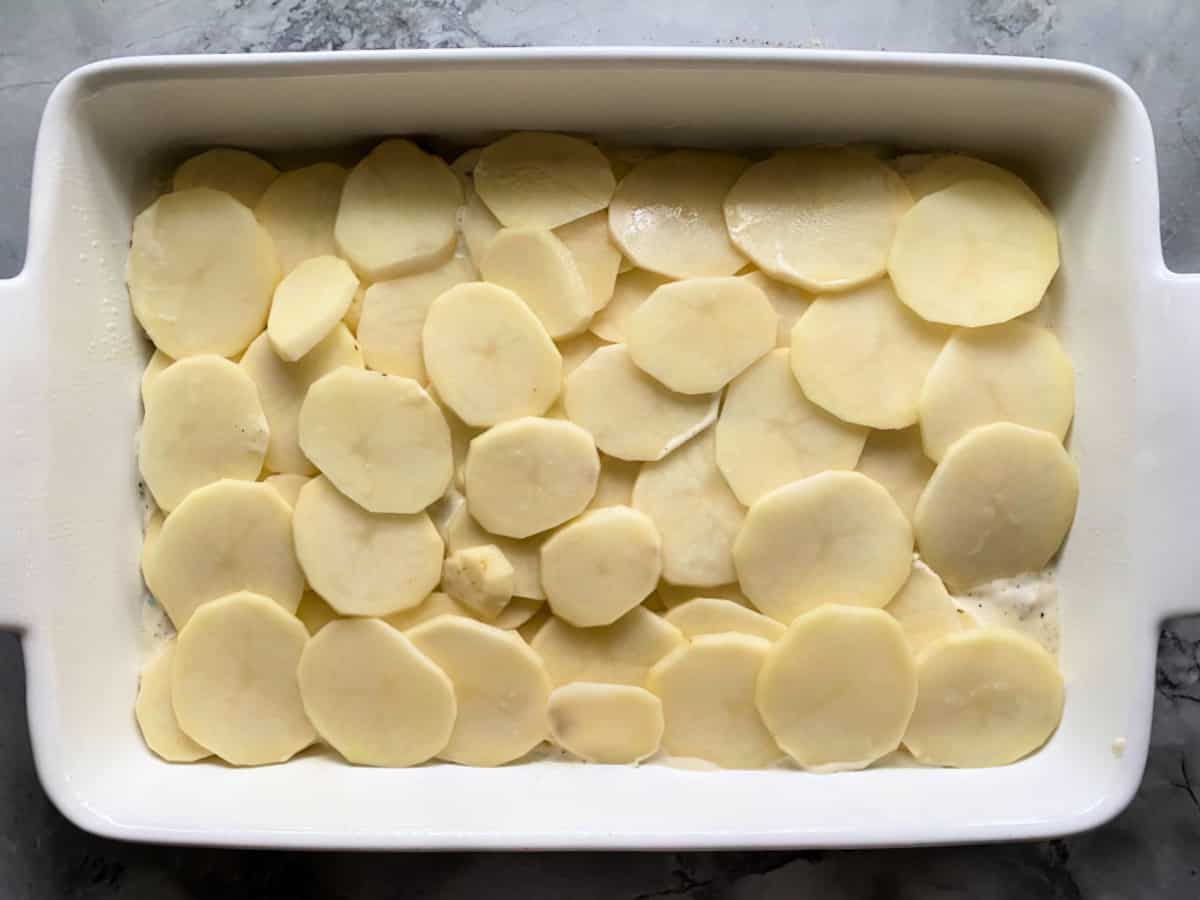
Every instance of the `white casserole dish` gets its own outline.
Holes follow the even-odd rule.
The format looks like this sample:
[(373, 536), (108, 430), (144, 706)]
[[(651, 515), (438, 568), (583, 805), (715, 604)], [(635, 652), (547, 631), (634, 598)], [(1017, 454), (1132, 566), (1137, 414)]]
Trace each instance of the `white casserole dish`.
[[(1146, 113), (1135, 94), (1114, 75), (1076, 64), (1004, 58), (838, 52), (579, 49), (394, 52), (115, 60), (76, 70), (52, 93), (38, 138), (27, 265), (18, 277), (0, 284), (1, 507), (6, 527), (0, 554), (0, 625), (23, 633), (32, 739), (40, 778), (55, 804), (77, 825), (105, 836), (158, 842), (363, 849), (812, 847), (917, 844), (1035, 838), (1074, 832), (1099, 824), (1125, 808), (1140, 780), (1148, 745), (1158, 623), (1167, 616), (1200, 608), (1189, 529), (1200, 519), (1200, 427), (1192, 392), (1200, 362), (1200, 277), (1168, 273), (1160, 250), (1154, 145)], [(1063, 264), (1046, 309), (1078, 368), (1078, 410), (1070, 447), (1080, 466), (1082, 488), (1077, 520), (1058, 567), (1068, 696), (1063, 724), (1045, 749), (1016, 765), (990, 770), (879, 769), (821, 777), (795, 771), (695, 772), (651, 764), (637, 769), (540, 762), (489, 770), (436, 765), (407, 770), (353, 768), (316, 754), (279, 767), (237, 771), (214, 764), (167, 766), (143, 748), (131, 711), (143, 652), (138, 555), (142, 523), (132, 439), (140, 418), (138, 379), (149, 350), (129, 311), (122, 275), (132, 216), (152, 197), (154, 176), (191, 146), (234, 145), (270, 151), (343, 145), (395, 134), (437, 134), (457, 138), (517, 128), (553, 129), (659, 144), (764, 147), (825, 141), (878, 141), (910, 148), (954, 148), (996, 159), (1026, 173), (1059, 217)]]

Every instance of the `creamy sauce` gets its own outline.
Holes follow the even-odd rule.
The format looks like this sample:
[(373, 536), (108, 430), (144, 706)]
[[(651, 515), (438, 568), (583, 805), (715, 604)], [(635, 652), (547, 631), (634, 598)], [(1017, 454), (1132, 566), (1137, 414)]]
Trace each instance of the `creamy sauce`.
[(1040, 572), (1023, 574), (1012, 578), (994, 580), (962, 595), (952, 596), (956, 606), (978, 625), (997, 625), (1011, 628), (1038, 642), (1051, 654), (1057, 656), (1060, 644), (1060, 620), (1057, 589), (1051, 569)]

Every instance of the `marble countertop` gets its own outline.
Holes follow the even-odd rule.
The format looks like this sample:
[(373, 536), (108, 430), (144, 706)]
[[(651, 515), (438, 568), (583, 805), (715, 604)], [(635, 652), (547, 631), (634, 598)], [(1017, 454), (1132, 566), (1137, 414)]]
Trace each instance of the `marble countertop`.
[[(0, 278), (19, 272), (25, 249), (30, 168), (38, 118), (54, 82), (88, 60), (130, 54), (522, 45), (667, 44), (956, 51), (1058, 57), (1095, 63), (1127, 79), (1145, 100), (1156, 131), (1162, 192), (1162, 235), (1167, 264), (1177, 271), (1200, 271), (1200, 56), (1200, 5), (1189, 0), (1063, 0), (648, 0), (141, 0), (0, 0), (0, 248)], [(1160, 639), (1151, 752), (1143, 784), (1131, 807), (1108, 826), (1066, 840), (1014, 845), (885, 851), (741, 853), (380, 855), (269, 853), (134, 846), (98, 839), (73, 828), (50, 806), (36, 779), (29, 748), (19, 642), (0, 633), (0, 894), (7, 898), (133, 898), (137, 900), (280, 898), (603, 898), (609, 900), (818, 897), (945, 898), (1194, 898), (1200, 895), (1200, 617), (1169, 622)]]

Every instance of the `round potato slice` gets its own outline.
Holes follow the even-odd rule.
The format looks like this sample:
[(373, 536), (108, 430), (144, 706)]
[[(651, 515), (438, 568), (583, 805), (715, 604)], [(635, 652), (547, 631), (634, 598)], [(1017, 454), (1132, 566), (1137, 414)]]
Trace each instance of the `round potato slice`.
[(544, 600), (545, 595), (541, 582), (540, 549), (545, 536), (537, 536), (522, 540), (518, 540), (488, 533), (475, 520), (470, 514), (466, 502), (461, 502), (448, 516), (444, 530), (447, 549), (451, 553), (474, 547), (493, 545), (499, 549), (514, 569), (513, 588), (514, 598), (525, 598), (540, 601)]
[(383, 281), (431, 267), (451, 256), (456, 242), (457, 211), (463, 201), (463, 191), (456, 176), (442, 160), (424, 152), (408, 140), (392, 139), (377, 145), (348, 175), (341, 196), (334, 227), (335, 242), (340, 254), (369, 282)]
[(949, 336), (946, 329), (923, 321), (900, 302), (888, 282), (882, 281), (833, 297), (818, 297), (793, 328), (791, 348), (791, 369), (808, 399), (842, 420), (874, 428), (895, 429), (910, 426), (918, 420), (918, 400), (927, 374)]
[(650, 158), (638, 164), (619, 182), (608, 211), (610, 232), (624, 255), (639, 267), (674, 278), (731, 276), (746, 264), (746, 259), (730, 240), (723, 213), (723, 199), (750, 163), (735, 155), (714, 151), (678, 150)]
[(543, 663), (515, 631), (506, 631), (460, 616), (442, 616), (412, 628), (407, 635), (418, 648), (449, 676), (457, 703), (457, 717), (447, 745), (438, 754), (441, 759), (468, 765), (498, 766), (519, 758), (548, 737), (547, 710), (551, 684)]
[(828, 772), (862, 769), (898, 747), (917, 700), (917, 671), (901, 626), (883, 610), (825, 604), (798, 617), (769, 650), (757, 683), (757, 707), (776, 742), (804, 769)]
[(310, 585), (341, 615), (380, 616), (417, 606), (436, 586), (440, 578), (444, 543), (425, 513), (402, 515), (370, 513), (339, 491), (323, 476), (312, 479), (302, 490), (294, 510), (295, 551)]
[(375, 513), (419, 513), (445, 493), (454, 475), (450, 430), (439, 408), (415, 380), (342, 366), (311, 385), (299, 415), (299, 445), (333, 485), (365, 509)]
[(549, 335), (555, 339), (570, 337), (586, 330), (594, 309), (592, 298), (573, 256), (564, 243), (551, 230), (532, 228), (504, 228), (492, 239), (480, 263), (480, 272), (486, 281), (512, 291), (519, 296), (537, 317)]
[(793, 285), (771, 278), (757, 270), (738, 277), (762, 290), (777, 314), (777, 347), (790, 348), (792, 331), (795, 324), (808, 308), (813, 298), (810, 294)]
[(662, 705), (658, 697), (638, 686), (577, 682), (554, 689), (550, 697), (548, 706), (550, 737), (564, 749), (587, 762), (606, 764), (635, 764), (656, 753), (662, 737), (664, 725)]
[(899, 622), (915, 655), (931, 643), (946, 634), (957, 632), (969, 626), (969, 619), (958, 610), (937, 574), (923, 564), (915, 563), (908, 580), (886, 607), (886, 611)]
[(588, 509), (598, 509), (617, 506), (631, 506), (633, 486), (640, 471), (640, 464), (607, 456), (602, 454), (600, 474), (595, 495), (589, 505)]
[(741, 503), (749, 505), (777, 487), (829, 469), (852, 469), (859, 460), (868, 430), (833, 417), (806, 397), (793, 376), (788, 349), (776, 349), (758, 361), (731, 382), (715, 430), (716, 463)]
[(247, 349), (239, 364), (254, 382), (270, 428), (270, 436), (265, 459), (266, 468), (273, 472), (312, 475), (318, 471), (301, 449), (299, 439), (299, 417), (301, 408), (310, 387), (321, 378), (341, 367), (363, 368), (363, 359), (355, 340), (344, 325), (338, 325), (311, 351), (292, 364), (282, 360), (273, 349), (267, 334), (260, 335)]
[(1019, 320), (985, 328), (957, 331), (949, 340), (930, 371), (920, 395), (920, 425), (926, 455), (939, 461), (953, 442), (978, 426), (1004, 420), (1049, 432), (1063, 440), (1074, 414), (1074, 370), (1056, 337), (1047, 329)]
[(542, 546), (542, 582), (553, 614), (579, 628), (610, 624), (641, 603), (654, 589), (661, 573), (661, 540), (653, 523), (647, 516), (627, 506), (615, 506), (589, 512), (557, 531)]
[(606, 211), (598, 211), (555, 229), (554, 233), (570, 251), (587, 290), (593, 312), (604, 308), (612, 298), (622, 257), (619, 249), (612, 241), (608, 225), (608, 217)]
[(526, 642), (532, 644), (533, 639), (547, 621), (552, 618), (552, 614), (547, 604), (542, 603), (530, 618), (517, 627), (517, 631)]
[(732, 583), (721, 585), (700, 587), (675, 585), (663, 580), (658, 586), (655, 594), (665, 610), (670, 610), (695, 599), (716, 599), (725, 600), (748, 609), (752, 608), (751, 602), (742, 592), (738, 584)]
[(268, 162), (246, 151), (229, 148), (216, 148), (201, 153), (188, 159), (177, 168), (173, 177), (173, 190), (177, 192), (197, 188), (207, 188), (225, 192), (250, 209), (254, 209), (268, 188), (279, 175), (278, 170)]
[(563, 405), (568, 418), (588, 431), (603, 452), (619, 459), (638, 461), (659, 460), (710, 425), (717, 416), (720, 395), (716, 393), (705, 395), (687, 395), (671, 391), (635, 365), (624, 345), (616, 344), (597, 349), (564, 380)]
[(548, 619), (532, 640), (531, 645), (543, 660), (552, 682), (556, 686), (582, 681), (643, 686), (649, 671), (659, 660), (684, 643), (685, 639), (679, 629), (643, 607), (636, 607), (615, 622), (607, 626), (577, 628), (554, 616)]
[(348, 264), (336, 256), (319, 256), (301, 262), (277, 286), (268, 320), (267, 333), (277, 354), (285, 361), (295, 362), (317, 346), (344, 318), (359, 287), (358, 279)]
[(483, 148), (474, 170), (475, 188), (497, 219), (506, 227), (555, 228), (603, 209), (608, 205), (616, 185), (609, 161), (594, 145), (574, 137), (541, 132), (523, 132), (510, 135)]
[(900, 430), (872, 430), (868, 436), (856, 469), (883, 486), (908, 518), (912, 520), (918, 500), (934, 469), (934, 463), (924, 454), (919, 428), (914, 427)]
[(399, 631), (407, 631), (417, 625), (443, 615), (456, 615), (474, 619), (478, 618), (473, 610), (444, 592), (433, 592), (416, 606), (409, 609), (390, 614), (381, 620)]
[(144, 406), (147, 394), (151, 385), (156, 381), (158, 376), (170, 366), (175, 360), (160, 350), (155, 350), (147, 364), (143, 372), (140, 383), (140, 389)]
[(898, 158), (892, 163), (904, 180), (915, 202), (930, 194), (940, 191), (962, 181), (980, 179), (997, 181), (1011, 185), (1036, 196), (1024, 181), (1010, 171), (980, 159), (958, 154), (909, 154)]
[(468, 425), (481, 428), (529, 415), (541, 415), (555, 402), (561, 385), (562, 359), (541, 323), (516, 294), (498, 286), (481, 283), (467, 283), (449, 289), (430, 305), (421, 336), (426, 370), (441, 399)]
[(611, 298), (607, 305), (595, 314), (589, 327), (591, 332), (606, 341), (623, 343), (627, 337), (630, 320), (635, 312), (657, 288), (669, 282), (665, 277), (639, 269), (633, 269), (622, 273), (617, 277)]
[(732, 547), (745, 518), (745, 511), (717, 468), (713, 433), (708, 429), (662, 460), (644, 465), (634, 485), (633, 506), (651, 519), (660, 533), (663, 544), (663, 578), (674, 584), (704, 587), (727, 584), (736, 580)]
[(814, 148), (782, 151), (746, 170), (724, 199), (724, 215), (733, 243), (769, 276), (815, 292), (845, 290), (878, 278), (887, 268), (888, 255), (899, 220), (913, 202), (900, 177), (889, 166), (867, 154), (852, 149)]
[(785, 629), (781, 624), (771, 619), (730, 600), (717, 598), (698, 597), (671, 608), (663, 617), (681, 630), (686, 637), (693, 638), (703, 635), (731, 632), (750, 635), (772, 641), (782, 635)]
[(954, 591), (960, 593), (997, 578), (1009, 577), (1042, 569), (1060, 548), (1073, 519), (1078, 495), (1078, 477), (1075, 465), (1054, 434), (1009, 423), (995, 423), (972, 430), (950, 447), (933, 474), (915, 509), (914, 526), (921, 555)]
[(317, 594), (306, 590), (296, 611), (296, 616), (304, 625), (310, 635), (314, 635), (330, 622), (342, 618), (338, 613), (334, 610)]
[(400, 767), (418, 765), (445, 749), (455, 724), (457, 709), (454, 688), (449, 678), (405, 636), (378, 619), (346, 619), (330, 623), (309, 641), (300, 659), (297, 674), (305, 712), (320, 736), (349, 762), (358, 765)]
[(517, 630), (539, 614), (546, 606), (544, 601), (530, 598), (514, 597), (494, 619), (489, 623), (495, 627), (506, 630)]
[(171, 693), (171, 675), (176, 643), (174, 638), (162, 644), (141, 669), (139, 680), (138, 694), (135, 704), (135, 714), (143, 739), (150, 750), (166, 761), (178, 763), (194, 762), (210, 755), (209, 751), (192, 740), (180, 729), (173, 707)]
[(824, 602), (878, 608), (887, 604), (909, 577), (913, 547), (913, 527), (884, 488), (858, 472), (826, 472), (781, 487), (759, 499), (751, 508), (733, 546), (733, 557), (742, 589), (760, 611), (786, 624)]
[(473, 182), (468, 181), (464, 188), (466, 199), (460, 214), (459, 224), (463, 239), (466, 243), (469, 256), (476, 266), (480, 264), (492, 240), (503, 227), (491, 212), (473, 187)]
[(487, 531), (513, 538), (525, 538), (565, 522), (584, 511), (594, 495), (599, 475), (600, 464), (594, 441), (587, 431), (567, 421), (527, 417), (495, 426), (472, 440), (465, 468), (465, 493), (471, 513)]
[(888, 260), (888, 270), (899, 298), (923, 319), (944, 324), (976, 327), (1005, 322), (1035, 308), (1041, 301), (1059, 265), (1057, 230), (1051, 214), (1025, 189), (995, 180), (972, 179), (960, 182), (923, 198), (901, 219)]
[(276, 490), (280, 497), (284, 499), (293, 510), (298, 499), (300, 490), (310, 480), (308, 476), (289, 474), (277, 474), (265, 478), (264, 482)]
[(767, 640), (744, 634), (727, 633), (699, 636), (673, 651), (649, 671), (647, 686), (662, 702), (665, 727), (661, 744), (665, 751), (675, 756), (708, 760), (724, 768), (737, 769), (763, 768), (780, 759), (783, 754), (764, 724), (755, 702), (756, 686), (761, 668), (771, 646)]
[(192, 490), (222, 479), (255, 480), (261, 471), (269, 440), (269, 428), (252, 379), (235, 364), (221, 357), (205, 355), (181, 360), (157, 377), (148, 392), (139, 448), (139, 469), (157, 504), (165, 511), (173, 510)]
[(266, 597), (243, 591), (217, 599), (198, 610), (179, 633), (171, 675), (173, 704), (180, 727), (192, 739), (232, 765), (251, 766), (285, 762), (317, 738), (306, 715), (297, 679), (297, 667), (309, 636), (301, 622)]
[(205, 187), (164, 195), (135, 218), (126, 274), (134, 314), (156, 347), (175, 359), (203, 353), (229, 357), (240, 353), (265, 326), (273, 292), (280, 275), (274, 247), (267, 232), (257, 222), (252, 212), (229, 195)]
[(335, 255), (334, 224), (347, 172), (341, 165), (323, 162), (281, 174), (266, 188), (254, 209), (256, 216), (272, 237), (283, 274), (288, 274), (301, 262), (318, 256)]
[(947, 635), (928, 646), (917, 661), (918, 701), (904, 737), (905, 746), (921, 763), (955, 767), (985, 767), (1009, 764), (1035, 751), (1049, 739), (1061, 720), (1064, 697), (1063, 679), (1052, 657), (1035, 641), (1004, 627), (986, 627)]
[(608, 344), (590, 332), (585, 332), (584, 334), (568, 339), (557, 344), (562, 360), (562, 370), (564, 381), (577, 368), (590, 357), (592, 353)]
[(635, 364), (670, 389), (685, 394), (702, 394), (717, 391), (775, 346), (777, 316), (761, 290), (740, 278), (699, 278), (660, 286), (630, 317), (627, 343), (630, 355)]
[(167, 612), (177, 629), (182, 628), (199, 606), (217, 598), (245, 589), (270, 598), (291, 614), (296, 609), (304, 589), (304, 576), (293, 549), (292, 510), (275, 489), (263, 483), (224, 479), (191, 492), (167, 518), (150, 554), (143, 558), (143, 572), (150, 591)]

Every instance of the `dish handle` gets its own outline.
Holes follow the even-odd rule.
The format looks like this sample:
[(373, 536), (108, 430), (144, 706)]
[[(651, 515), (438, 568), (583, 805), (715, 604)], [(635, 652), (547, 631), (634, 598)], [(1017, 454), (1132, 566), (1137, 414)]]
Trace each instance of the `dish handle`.
[(34, 469), (42, 461), (35, 442), (36, 414), (39, 403), (34, 360), (37, 353), (33, 327), (36, 313), (30, 276), (23, 273), (11, 279), (0, 279), (0, 630), (28, 631), (32, 621), (27, 580), (35, 521), (31, 514), (35, 508), (38, 485)]

